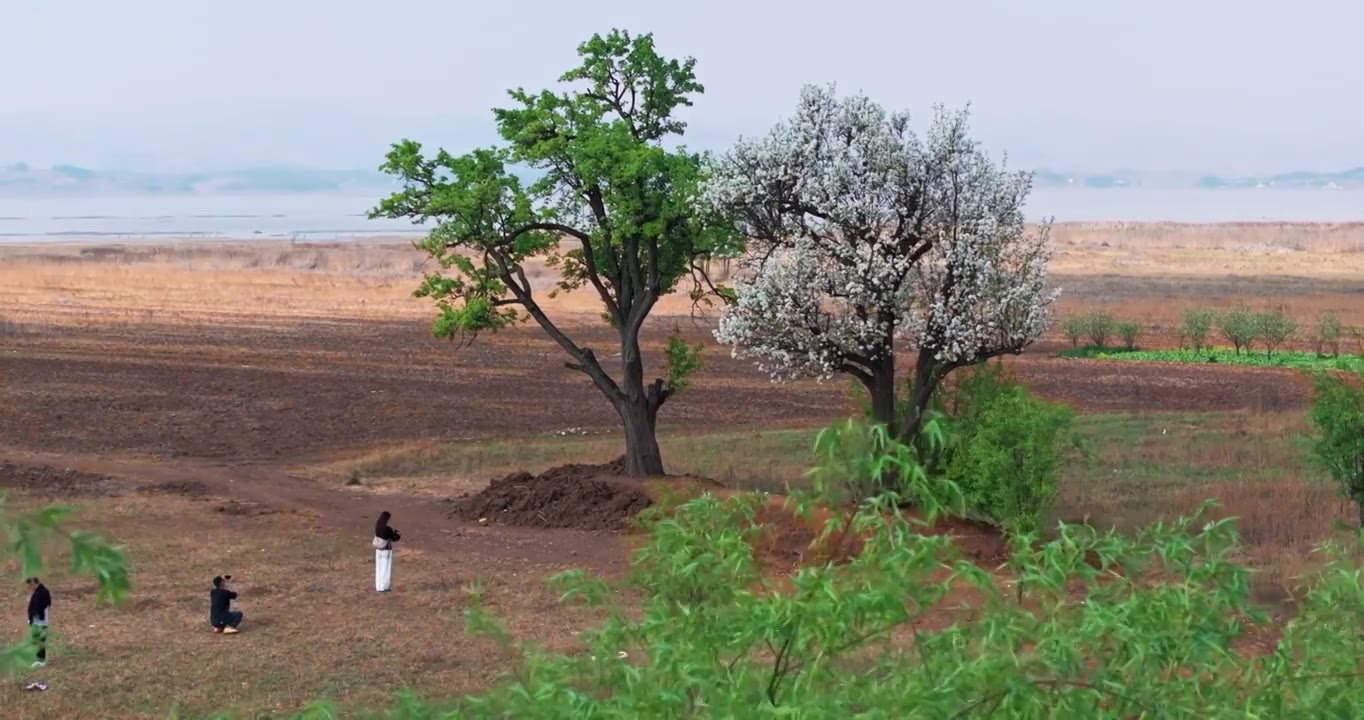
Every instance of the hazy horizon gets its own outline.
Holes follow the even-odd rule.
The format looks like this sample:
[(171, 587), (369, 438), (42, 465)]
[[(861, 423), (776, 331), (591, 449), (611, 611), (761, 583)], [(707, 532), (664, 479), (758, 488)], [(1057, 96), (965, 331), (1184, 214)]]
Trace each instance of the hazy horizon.
[(1329, 171), (1364, 165), (1364, 96), (1351, 90), (1353, 32), (1364, 20), (1364, 7), (1314, 0), (1291, 5), (1257, 0), (1154, 1), (1122, 7), (1079, 0), (940, 2), (699, 2), (658, 8), (622, 1), (461, 5), (413, 0), (383, 6), (351, 0), (244, 1), (223, 5), (137, 0), (118, 4), (73, 0), (63, 4), (7, 3), (0, 17), (14, 31), (0, 50), (0, 62), (13, 69), (0, 115), (0, 161), (180, 172), (250, 166), (374, 168), (390, 143), (405, 136), (458, 151), (495, 140), (489, 108), (505, 104), (507, 87), (543, 88), (574, 63), (577, 43), (614, 27), (654, 34), (664, 55), (694, 57), (706, 92), (689, 113), (688, 145), (716, 150), (791, 113), (801, 84), (836, 82), (841, 92), (865, 92), (888, 107), (909, 109), (922, 122), (932, 104), (972, 105), (977, 136), (1016, 165), (1092, 173), (1117, 169), (1257, 174), (1299, 169)]

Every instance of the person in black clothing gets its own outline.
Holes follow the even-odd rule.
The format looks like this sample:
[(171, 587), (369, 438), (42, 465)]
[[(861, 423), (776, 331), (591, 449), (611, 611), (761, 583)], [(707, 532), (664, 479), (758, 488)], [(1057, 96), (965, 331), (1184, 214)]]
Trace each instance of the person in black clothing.
[(393, 543), (400, 540), (401, 534), (394, 528), (389, 525), (391, 514), (386, 511), (380, 513), (376, 523), (373, 542), (376, 554), (376, 592), (389, 592), (391, 588), (391, 583), (393, 556)]
[(48, 629), (50, 622), (51, 596), (48, 590), (36, 576), (26, 579), (26, 584), (32, 588), (27, 610), (27, 615), (31, 639), (37, 647), (37, 659), (32, 667), (43, 667), (46, 663), (47, 655), (46, 648)]
[(239, 626), (243, 619), (243, 612), (231, 610), (231, 601), (238, 597), (237, 592), (225, 588), (225, 579), (230, 580), (232, 576), (220, 577), (213, 578), (213, 588), (210, 592), (210, 621), (215, 633), (236, 634)]

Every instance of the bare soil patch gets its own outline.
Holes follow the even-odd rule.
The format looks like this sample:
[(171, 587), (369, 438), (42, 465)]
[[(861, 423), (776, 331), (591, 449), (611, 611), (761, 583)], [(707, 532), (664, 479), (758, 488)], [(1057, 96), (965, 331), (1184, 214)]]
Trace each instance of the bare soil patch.
[(209, 494), (210, 490), (206, 484), (198, 481), (183, 480), (144, 484), (137, 487), (137, 492), (142, 495), (172, 495), (190, 497), (201, 497)]
[(51, 498), (114, 496), (120, 494), (120, 488), (116, 479), (106, 475), (59, 468), (43, 464), (31, 465), (6, 462), (0, 463), (0, 488), (18, 490)]

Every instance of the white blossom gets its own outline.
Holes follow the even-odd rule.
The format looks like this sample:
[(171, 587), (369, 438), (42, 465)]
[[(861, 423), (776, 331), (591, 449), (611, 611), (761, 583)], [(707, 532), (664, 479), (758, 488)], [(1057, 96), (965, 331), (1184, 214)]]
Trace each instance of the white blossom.
[(1046, 286), (1051, 251), (1047, 224), (1029, 230), (1021, 210), (1030, 189), (1031, 175), (1007, 172), (967, 136), (967, 113), (939, 111), (922, 142), (910, 129), (906, 113), (890, 114), (864, 96), (837, 98), (831, 88), (805, 87), (795, 114), (762, 139), (742, 141), (719, 163), (706, 199), (738, 217), (751, 241), (751, 255), (734, 304), (723, 315), (715, 336), (739, 357), (751, 357), (775, 379), (830, 376), (839, 372), (873, 373), (878, 360), (899, 349), (923, 350), (945, 365), (964, 366), (1001, 353), (1022, 351), (1045, 331), (1057, 293)]

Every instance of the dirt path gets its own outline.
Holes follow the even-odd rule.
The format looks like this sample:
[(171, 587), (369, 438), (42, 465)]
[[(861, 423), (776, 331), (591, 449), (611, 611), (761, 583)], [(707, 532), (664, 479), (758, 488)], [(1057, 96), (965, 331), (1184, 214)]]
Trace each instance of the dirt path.
[(200, 483), (211, 496), (314, 518), (318, 528), (356, 537), (357, 552), (366, 552), (375, 517), (384, 509), (392, 513), (394, 526), (402, 530), (404, 547), (457, 557), (475, 572), (502, 572), (509, 568), (548, 571), (572, 566), (615, 576), (627, 567), (625, 548), (619, 537), (582, 531), (483, 526), (448, 517), (448, 504), (440, 500), (332, 486), (289, 473), (280, 467), (262, 463), (228, 463), (183, 459), (168, 460), (126, 457), (40, 453), (4, 448), (0, 455), (12, 461), (113, 476), (126, 484), (128, 490), (150, 485)]

